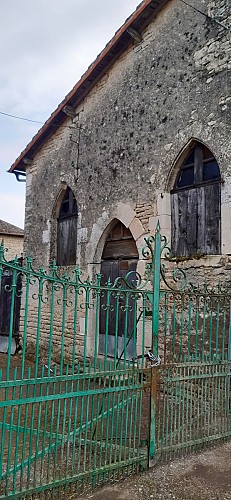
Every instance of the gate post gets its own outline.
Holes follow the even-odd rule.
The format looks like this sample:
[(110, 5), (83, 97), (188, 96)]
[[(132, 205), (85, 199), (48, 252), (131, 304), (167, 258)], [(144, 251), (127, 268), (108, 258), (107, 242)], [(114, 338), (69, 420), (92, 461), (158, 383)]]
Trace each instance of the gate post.
[(160, 281), (161, 259), (161, 236), (160, 229), (161, 231), (159, 220), (158, 222), (155, 235), (154, 246), (152, 267), (153, 269), (152, 298), (152, 351), (155, 357), (159, 356), (158, 355), (158, 343), (159, 321), (159, 310), (160, 288)]
[[(160, 281), (161, 259), (161, 241), (160, 224), (158, 220), (154, 241), (154, 249), (152, 257), (153, 280), (152, 287), (152, 352), (156, 358), (158, 355), (158, 342), (159, 320), (159, 311), (160, 289)], [(158, 367), (151, 367), (151, 379), (150, 402), (150, 422), (149, 445), (149, 467), (153, 467), (156, 448), (156, 430), (157, 396), (158, 374)]]

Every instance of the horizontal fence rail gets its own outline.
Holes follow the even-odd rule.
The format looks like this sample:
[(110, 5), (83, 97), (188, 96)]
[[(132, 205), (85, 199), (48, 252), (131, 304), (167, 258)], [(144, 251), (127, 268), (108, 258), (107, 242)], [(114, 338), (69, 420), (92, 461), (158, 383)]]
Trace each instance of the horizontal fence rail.
[[(49, 376), (56, 365), (60, 374), (64, 373), (67, 367), (74, 373), (76, 369), (80, 364), (82, 372), (88, 371), (89, 364), (94, 372), (102, 365), (99, 361), (103, 361), (103, 370), (107, 368), (108, 360), (113, 361), (115, 369), (119, 361), (126, 369), (127, 363), (138, 356), (144, 361), (145, 350), (151, 347), (151, 331), (147, 331), (147, 317), (150, 306), (149, 293), (146, 289), (137, 287), (137, 273), (130, 273), (129, 280), (119, 278), (114, 282), (104, 283), (102, 275), (97, 275), (91, 282), (88, 278), (81, 282), (79, 269), (73, 270), (71, 278), (66, 274), (62, 274), (55, 264), (51, 265), (51, 273), (41, 269), (37, 272), (33, 270), (31, 259), (27, 259), (27, 267), (22, 267), (20, 262), (16, 258), (15, 262), (0, 264), (0, 278), (3, 283), (6, 276), (10, 276), (10, 282), (1, 290), (1, 296), (7, 296), (9, 319), (8, 329), (4, 334), (8, 344), (4, 367), (1, 373), (2, 380), (8, 380), (13, 377), (14, 371), (17, 367), (17, 377), (22, 379), (30, 376), (36, 378), (39, 374), (42, 366), (45, 366), (44, 376)], [(20, 299), (21, 308), (19, 322), (19, 328), (15, 332), (15, 304)], [(16, 362), (11, 353), (20, 354)], [(20, 289), (18, 284), (20, 276)]]
[(196, 362), (192, 364), (184, 363), (161, 367), (158, 375), (157, 412), (156, 440), (157, 452), (156, 459), (165, 460), (196, 450), (206, 445), (231, 436), (231, 391), (230, 380), (231, 374), (229, 362), (224, 361), (219, 363), (209, 362), (200, 363)]

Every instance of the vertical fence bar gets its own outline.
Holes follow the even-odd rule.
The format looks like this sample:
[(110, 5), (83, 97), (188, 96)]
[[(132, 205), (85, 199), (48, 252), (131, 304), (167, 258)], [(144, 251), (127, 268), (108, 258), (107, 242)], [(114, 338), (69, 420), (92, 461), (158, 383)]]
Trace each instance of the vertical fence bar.
[(128, 328), (128, 319), (129, 301), (129, 292), (126, 291), (125, 294), (125, 303), (124, 310), (125, 314), (124, 323), (124, 329), (123, 333), (124, 341), (124, 345), (123, 349), (124, 353), (123, 352), (124, 360), (124, 370), (126, 367), (127, 351), (127, 347), (129, 342), (129, 338), (128, 333), (129, 335)]
[[(48, 373), (50, 373), (52, 357), (52, 353), (53, 333), (53, 327), (55, 312), (55, 282), (52, 281), (51, 286), (51, 296), (50, 315), (50, 322), (49, 335), (48, 354)], [(53, 275), (55, 272), (55, 267), (53, 267)]]
[[(11, 412), (9, 426), (8, 442), (7, 459), (6, 481), (5, 491), (6, 497), (7, 499), (9, 492), (9, 476), (10, 476), (9, 472), (11, 468), (11, 456), (13, 451), (14, 445), (12, 441), (13, 441), (13, 427), (14, 421), (15, 407), (13, 404), (11, 407)], [(14, 369), (13, 379), (15, 383), (12, 389), (12, 400), (16, 399), (15, 398), (16, 392), (17, 369), (17, 368)]]
[(164, 329), (163, 327), (164, 332), (164, 336), (163, 340), (162, 340), (164, 344), (163, 347), (163, 360), (164, 364), (166, 362), (167, 348), (167, 340), (168, 322), (168, 294), (166, 291), (164, 294)]
[(188, 319), (188, 324), (187, 333), (188, 337), (187, 354), (187, 360), (190, 361), (191, 355), (191, 331), (192, 313), (192, 307), (193, 309), (192, 298), (190, 294), (189, 298), (189, 302)]
[(60, 356), (60, 374), (62, 375), (64, 367), (64, 354), (65, 334), (66, 321), (67, 305), (67, 296), (68, 288), (66, 283), (64, 283), (62, 289), (62, 318), (61, 337)]
[(143, 294), (142, 295), (142, 303), (143, 301), (141, 308), (142, 319), (142, 323), (141, 330), (142, 328), (141, 335), (141, 357), (142, 355), (141, 361), (142, 361), (141, 365), (143, 368), (144, 360), (145, 348), (146, 330), (145, 325), (146, 327), (146, 317), (145, 313), (147, 304), (147, 294), (145, 293)]
[(34, 377), (36, 378), (38, 375), (39, 358), (40, 350), (40, 340), (41, 320), (42, 307), (43, 295), (43, 284), (44, 286), (43, 278), (41, 275), (38, 280), (38, 299), (37, 320), (37, 331), (36, 335), (35, 354), (35, 362)]
[(94, 349), (94, 355), (93, 353), (94, 358), (93, 363), (94, 367), (94, 371), (96, 371), (98, 357), (99, 341), (100, 313), (100, 293), (101, 295), (100, 285), (102, 276), (101, 274), (97, 274), (96, 281), (96, 287), (95, 292), (96, 296), (95, 317), (95, 328)]
[(230, 299), (229, 308), (229, 324), (228, 341), (228, 348), (227, 350), (228, 354), (229, 368), (231, 373), (231, 301)]
[(105, 371), (107, 367), (108, 347), (109, 325), (110, 312), (111, 302), (111, 290), (110, 288), (112, 284), (109, 278), (106, 284), (107, 288), (105, 289), (106, 297), (106, 303), (105, 307), (106, 311), (105, 318), (105, 336), (104, 355), (104, 369)]
[[(80, 397), (77, 395), (75, 402), (75, 406), (73, 424), (73, 430), (72, 445), (71, 464), (71, 471), (72, 473), (77, 472), (75, 468), (76, 466), (75, 457), (76, 459), (76, 444), (77, 434), (76, 434), (78, 422), (78, 415), (79, 403)], [(76, 391), (78, 394), (79, 389), (80, 379), (80, 365), (78, 365), (76, 377)]]
[(118, 350), (118, 343), (119, 327), (120, 303), (119, 298), (120, 300), (120, 291), (118, 291), (117, 293), (116, 291), (115, 300), (116, 304), (115, 305), (115, 328), (114, 347), (114, 370), (115, 370), (117, 366)]
[(201, 344), (201, 358), (202, 362), (204, 361), (205, 357), (205, 348), (206, 330), (206, 322), (207, 308), (207, 304), (206, 297), (207, 296), (203, 295), (203, 318), (202, 327)]
[(184, 296), (185, 295), (181, 294), (181, 300), (180, 305), (181, 309), (180, 326), (179, 339), (180, 343), (179, 348), (179, 362), (182, 361), (183, 349), (183, 341), (184, 323), (184, 312), (185, 314), (184, 305)]
[[(10, 376), (11, 360), (11, 353), (14, 325), (15, 300), (16, 296), (17, 288), (17, 280), (18, 272), (16, 266), (13, 270), (12, 284), (9, 290), (5, 290), (11, 294), (10, 320), (9, 329), (8, 342), (7, 363), (6, 374), (6, 378), (8, 381)], [(18, 260), (19, 259), (15, 258), (14, 263), (16, 265), (18, 264)]]
[(25, 364), (26, 353), (27, 341), (27, 325), (28, 321), (29, 303), (30, 278), (31, 270), (32, 259), (28, 258), (27, 259), (27, 264), (26, 275), (23, 275), (22, 280), (22, 284), (23, 282), (23, 277), (26, 281), (25, 288), (25, 296), (24, 309), (23, 328), (22, 347), (22, 351), (21, 374), (21, 378), (22, 380), (24, 376)]
[(214, 359), (217, 359), (217, 357), (219, 354), (219, 346), (220, 328), (220, 308), (221, 310), (220, 303), (221, 297), (219, 294), (216, 299), (217, 301), (216, 316), (215, 335), (215, 353), (214, 353), (216, 358)]
[(226, 332), (228, 331), (227, 318), (227, 302), (229, 303), (230, 298), (228, 297), (223, 296), (223, 320), (222, 335), (220, 351), (221, 356), (221, 360), (224, 361), (225, 359), (225, 342), (227, 342), (228, 338), (227, 340)]
[(198, 295), (196, 295), (195, 300), (195, 307), (196, 311), (195, 316), (195, 358), (196, 362), (198, 360), (199, 350), (199, 312), (200, 296)]
[[(152, 351), (155, 356), (158, 356), (158, 344), (159, 322), (159, 312), (160, 290), (160, 280), (161, 258), (161, 242), (160, 225), (158, 221), (155, 237), (154, 244), (154, 250), (152, 258), (153, 272), (152, 306)], [(157, 394), (157, 390), (158, 368), (151, 368), (151, 379), (150, 402), (150, 424), (149, 447), (149, 466), (150, 468), (153, 464), (156, 448), (156, 414)]]
[(177, 355), (176, 351), (175, 353), (176, 343), (176, 327), (177, 323), (176, 318), (176, 299), (174, 294), (173, 297), (173, 306), (172, 319), (171, 328), (172, 346), (172, 351), (171, 356), (172, 354), (172, 360), (175, 360)]
[(86, 293), (85, 300), (85, 312), (84, 331), (84, 340), (83, 359), (83, 369), (85, 373), (87, 361), (87, 351), (88, 331), (89, 316), (90, 302), (90, 293), (91, 289), (90, 287), (89, 280), (87, 280), (87, 284), (85, 286), (85, 295)]
[[(24, 422), (23, 435), (22, 451), (21, 458), (22, 467), (21, 465), (20, 476), (20, 488), (21, 490), (24, 486), (25, 488), (24, 479), (24, 468), (23, 464), (25, 459), (26, 453), (28, 451), (27, 440), (27, 436), (28, 436), (27, 432), (29, 408), (30, 403), (27, 401), (26, 402), (24, 406), (25, 410)], [(26, 398), (28, 401), (28, 399), (30, 395), (30, 386), (28, 383), (26, 386)], [(29, 367), (27, 373), (27, 378), (30, 379), (31, 377), (31, 370)]]
[(210, 313), (209, 330), (209, 359), (210, 361), (212, 360), (213, 346), (212, 348), (213, 338), (213, 310), (214, 298), (215, 297), (211, 296), (210, 305)]
[(73, 375), (75, 370), (76, 354), (77, 332), (78, 311), (79, 295), (79, 280), (80, 272), (78, 268), (75, 271), (74, 295), (74, 305), (73, 326), (73, 333), (72, 354), (72, 373)]

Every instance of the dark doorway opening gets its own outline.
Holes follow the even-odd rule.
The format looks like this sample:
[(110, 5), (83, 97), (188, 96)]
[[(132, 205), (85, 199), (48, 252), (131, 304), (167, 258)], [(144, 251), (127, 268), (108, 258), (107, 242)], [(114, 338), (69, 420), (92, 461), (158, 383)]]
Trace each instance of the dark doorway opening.
[[(124, 358), (124, 350), (126, 353), (126, 359), (132, 359), (136, 352), (136, 304), (128, 286), (123, 282), (122, 288), (129, 290), (119, 295), (114, 292), (110, 293), (105, 292), (101, 298), (100, 310), (99, 347), (99, 353)], [(117, 277), (126, 278), (134, 287), (136, 280), (136, 271), (138, 259), (138, 254), (135, 241), (129, 229), (124, 226), (120, 221), (116, 221), (106, 240), (103, 252), (101, 266), (102, 282), (103, 286), (109, 282), (114, 283)]]
[[(8, 352), (8, 341), (11, 329), (12, 329), (11, 353), (14, 354), (19, 349), (20, 339), (19, 331), (20, 327), (21, 292), (22, 284), (22, 274), (18, 272), (17, 274), (15, 291), (14, 293), (13, 278), (13, 269), (7, 266), (3, 268), (0, 286), (0, 352)], [(21, 266), (22, 262), (20, 259), (19, 263)], [(14, 294), (14, 302), (12, 302), (13, 298), (13, 292)]]

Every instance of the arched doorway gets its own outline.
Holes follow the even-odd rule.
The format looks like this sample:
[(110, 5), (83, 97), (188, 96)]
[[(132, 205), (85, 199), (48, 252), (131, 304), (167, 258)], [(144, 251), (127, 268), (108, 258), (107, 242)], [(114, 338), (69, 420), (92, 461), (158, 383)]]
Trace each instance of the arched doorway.
[[(136, 319), (134, 311), (134, 305), (130, 296), (122, 293), (120, 297), (114, 293), (110, 294), (110, 298), (105, 292), (101, 298), (99, 333), (99, 353), (115, 357), (124, 357), (124, 347), (126, 344), (126, 359), (130, 359), (134, 356), (136, 347), (135, 340), (134, 328), (136, 328)], [(106, 240), (103, 251), (101, 264), (102, 284), (108, 283), (108, 279), (112, 284), (117, 277), (125, 278), (130, 272), (128, 280), (134, 283), (138, 259), (138, 254), (135, 241), (129, 229), (124, 226), (119, 220), (115, 222)], [(124, 307), (127, 300), (126, 307)]]

